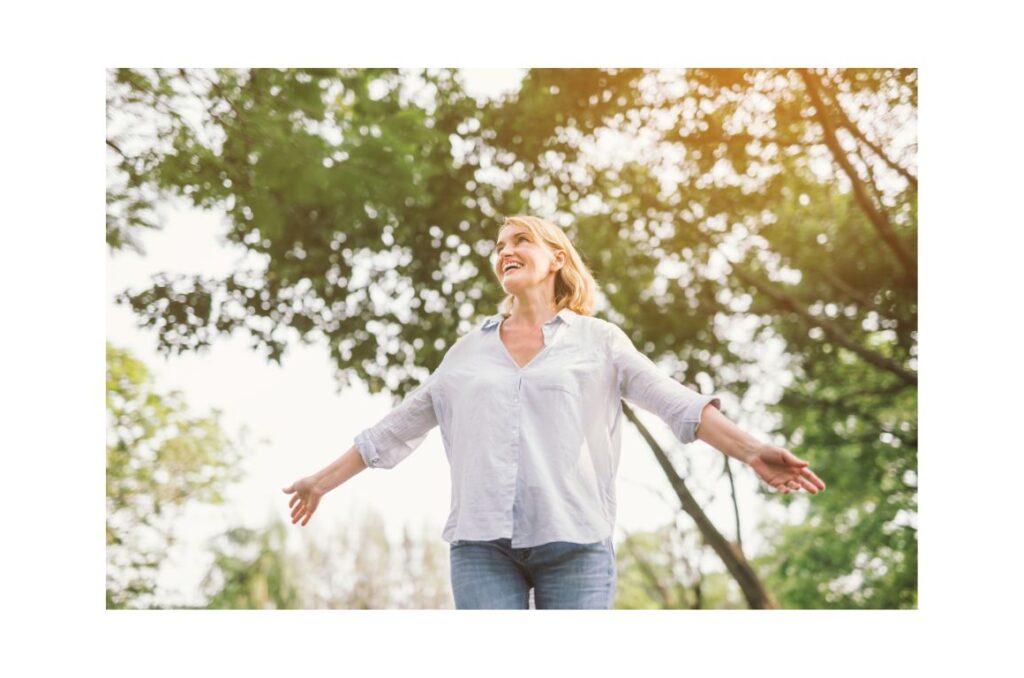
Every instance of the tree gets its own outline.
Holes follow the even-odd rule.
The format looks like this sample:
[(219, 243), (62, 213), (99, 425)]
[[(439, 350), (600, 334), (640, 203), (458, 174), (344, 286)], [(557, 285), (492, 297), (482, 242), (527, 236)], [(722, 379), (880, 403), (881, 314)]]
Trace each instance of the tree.
[[(645, 352), (676, 367), (678, 379), (717, 389), (742, 395), (772, 376), (756, 370), (758, 347), (780, 340), (794, 378), (773, 410), (780, 443), (799, 449), (831, 489), (808, 504), (808, 522), (791, 530), (779, 529), (773, 572), (785, 606), (906, 606), (916, 599), (917, 180), (915, 173), (916, 71), (901, 69), (795, 70), (695, 70), (653, 73), (631, 80), (626, 73), (539, 69), (529, 72), (517, 96), (486, 112), (501, 166), (517, 177), (499, 210), (514, 212), (528, 207), (539, 189), (552, 209), (571, 217), (570, 231), (583, 251), (595, 253), (591, 262), (617, 320)], [(642, 140), (597, 162), (580, 150), (614, 134)], [(750, 572), (726, 547), (715, 550), (737, 572)], [(729, 330), (752, 319), (756, 324), (746, 336)], [(782, 503), (805, 502), (805, 497), (790, 495)]]
[(745, 601), (733, 577), (728, 572), (703, 572), (700, 565), (701, 537), (699, 530), (685, 527), (688, 521), (678, 520), (653, 531), (630, 533), (617, 548), (618, 572), (618, 590), (615, 609), (728, 609), (745, 607)]
[[(325, 338), (344, 384), (355, 375), (376, 393), (386, 386), (400, 395), (419, 383), (415, 372), (435, 368), (460, 327), (464, 330), (477, 302), (498, 286), (480, 272), (487, 253), (469, 246), (487, 238), (481, 212), (464, 195), (475, 168), (452, 157), (452, 140), (477, 108), (449, 71), (422, 73), (423, 85), (435, 93), (428, 109), (407, 99), (400, 72), (391, 69), (201, 70), (111, 71), (108, 86), (108, 108), (119, 112), (108, 148), (135, 148), (116, 158), (118, 165), (152, 193), (183, 196), (199, 207), (224, 209), (232, 225), (226, 238), (265, 260), (265, 270), (241, 268), (221, 281), (197, 276), (160, 278), (150, 289), (122, 296), (158, 334), (161, 351), (199, 350), (217, 336), (240, 328), (252, 334), (254, 347), (279, 362), (292, 330), (305, 342)], [(134, 204), (145, 202), (146, 194), (130, 185), (127, 192)]]
[[(464, 92), (456, 72), (375, 70), (113, 71), (108, 105), (126, 113), (112, 140), (111, 158), (133, 138), (137, 150), (115, 160), (140, 179), (126, 192), (142, 203), (141, 187), (186, 196), (198, 206), (225, 210), (231, 225), (228, 238), (264, 259), (264, 269), (240, 270), (223, 280), (161, 277), (148, 289), (122, 295), (168, 351), (199, 350), (220, 334), (244, 327), (270, 359), (281, 360), (291, 330), (303, 341), (326, 340), (343, 384), (353, 377), (401, 397), (440, 362), (444, 349), (502, 297), (487, 262), (501, 214), (540, 210), (563, 222), (602, 286), (600, 315), (621, 325), (645, 353), (671, 367), (678, 380), (700, 388), (742, 394), (741, 407), (765, 407), (759, 384), (772, 378), (758, 367), (763, 346), (779, 342), (794, 378), (775, 408), (777, 442), (796, 448), (831, 488), (810, 504), (809, 522), (796, 531), (778, 530), (787, 574), (813, 593), (779, 602), (818, 606), (906, 604), (916, 590), (916, 141), (916, 70), (878, 68), (647, 71), (631, 69), (532, 69), (516, 94), (481, 106)], [(727, 546), (710, 521), (697, 520), (717, 555), (752, 584), (743, 588), (753, 606), (763, 589), (737, 543)], [(837, 559), (796, 558), (808, 530), (845, 545)], [(837, 595), (836, 583), (871, 574), (856, 562), (872, 563), (886, 585)], [(863, 521), (867, 535), (840, 526)], [(132, 107), (158, 113), (156, 125)], [(601, 153), (616, 137), (629, 142)]]
[(438, 609), (452, 606), (452, 596), (442, 547), (425, 528), (418, 539), (406, 528), (401, 542), (396, 545), (389, 542), (381, 515), (371, 512), (337, 527), (322, 546), (312, 539), (303, 540), (297, 549), (289, 548), (287, 526), (276, 517), (261, 529), (233, 528), (211, 540), (214, 559), (202, 583), (208, 608), (229, 609)]
[(296, 558), (288, 553), (286, 547), (288, 532), (285, 523), (275, 518), (264, 529), (258, 530), (242, 527), (235, 527), (211, 540), (213, 562), (201, 585), (207, 597), (206, 607), (210, 609), (294, 609), (300, 607), (303, 594), (299, 576), (299, 564)]
[(222, 492), (226, 485), (238, 479), (239, 446), (227, 438), (221, 427), (219, 410), (200, 416), (190, 413), (180, 392), (160, 393), (156, 388), (149, 370), (126, 350), (107, 343), (106, 392), (107, 426), (106, 482), (107, 608), (144, 607), (153, 604), (156, 591), (155, 576), (168, 549), (175, 541), (175, 519), (188, 502), (223, 503)]
[(436, 540), (436, 530), (425, 526), (415, 535), (406, 525), (401, 541), (396, 544), (388, 540), (383, 519), (377, 512), (371, 510), (337, 527), (328, 540), (326, 548), (322, 549), (311, 542), (305, 546), (305, 580), (310, 584), (311, 597), (306, 601), (309, 607), (339, 609), (440, 609), (452, 607), (453, 599), (450, 587), (446, 545)]

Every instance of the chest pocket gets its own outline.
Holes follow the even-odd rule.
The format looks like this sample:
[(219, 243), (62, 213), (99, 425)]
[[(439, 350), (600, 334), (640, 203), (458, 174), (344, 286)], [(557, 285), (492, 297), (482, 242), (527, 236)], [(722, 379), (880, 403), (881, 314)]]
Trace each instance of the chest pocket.
[(569, 370), (563, 369), (548, 370), (530, 375), (530, 383), (539, 391), (559, 391), (572, 397), (579, 398), (581, 390), (579, 382)]
[(561, 356), (559, 360), (552, 361), (549, 368), (529, 375), (538, 388), (544, 390), (559, 390), (585, 400), (589, 399), (588, 395), (595, 395), (602, 387), (602, 382), (604, 378), (605, 364), (597, 357), (576, 354), (569, 356)]

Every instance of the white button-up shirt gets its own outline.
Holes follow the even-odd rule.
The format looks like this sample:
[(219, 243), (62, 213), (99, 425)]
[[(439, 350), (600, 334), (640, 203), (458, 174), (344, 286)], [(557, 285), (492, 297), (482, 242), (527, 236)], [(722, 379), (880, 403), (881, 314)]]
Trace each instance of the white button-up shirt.
[(677, 382), (636, 349), (627, 335), (611, 322), (563, 309), (543, 326), (544, 346), (523, 368), (516, 364), (499, 335), (500, 313), (490, 317), (452, 345), (435, 371), (379, 422), (356, 435), (355, 444), (367, 466), (385, 469), (394, 467), (416, 449), (434, 426), (439, 426), (451, 473), (452, 490), (450, 514), (441, 536), (447, 541), (510, 538), (512, 548), (530, 547), (554, 541), (594, 543), (612, 535), (616, 512), (615, 479), (620, 456), (623, 415), (620, 398), (658, 415), (684, 444), (694, 441), (703, 409), (709, 403), (721, 409), (719, 395), (703, 395)]

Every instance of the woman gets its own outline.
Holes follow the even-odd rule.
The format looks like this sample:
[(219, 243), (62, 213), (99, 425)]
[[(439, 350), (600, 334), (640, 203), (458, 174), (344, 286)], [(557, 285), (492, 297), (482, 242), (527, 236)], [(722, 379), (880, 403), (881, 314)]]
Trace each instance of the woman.
[(614, 324), (591, 316), (595, 283), (563, 230), (537, 217), (508, 217), (498, 233), (494, 271), (507, 294), (500, 311), (454, 343), (432, 375), (377, 424), (357, 434), (353, 448), (326, 468), (283, 489), (291, 496), (292, 522), (307, 525), (323, 495), (367, 467), (392, 468), (415, 450), (432, 428), (439, 424), (452, 475), (451, 513), (441, 536), (450, 543), (451, 578), (456, 608), (527, 608), (532, 587), (536, 608), (611, 609), (615, 594), (616, 568), (612, 537), (616, 511), (615, 477), (620, 455), (623, 398), (660, 416), (684, 444), (698, 439), (751, 466), (764, 481), (780, 491), (824, 491), (825, 483), (788, 450), (755, 440), (721, 415), (718, 395), (702, 395), (672, 379), (636, 349), (626, 334)]

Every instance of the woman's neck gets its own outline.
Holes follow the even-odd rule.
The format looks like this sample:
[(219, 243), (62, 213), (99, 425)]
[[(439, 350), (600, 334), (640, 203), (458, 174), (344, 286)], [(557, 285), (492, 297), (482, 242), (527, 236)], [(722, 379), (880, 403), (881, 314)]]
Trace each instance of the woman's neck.
[(516, 297), (509, 317), (515, 325), (531, 327), (539, 327), (556, 315), (558, 311), (553, 296), (542, 300), (528, 299), (523, 299)]

